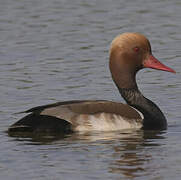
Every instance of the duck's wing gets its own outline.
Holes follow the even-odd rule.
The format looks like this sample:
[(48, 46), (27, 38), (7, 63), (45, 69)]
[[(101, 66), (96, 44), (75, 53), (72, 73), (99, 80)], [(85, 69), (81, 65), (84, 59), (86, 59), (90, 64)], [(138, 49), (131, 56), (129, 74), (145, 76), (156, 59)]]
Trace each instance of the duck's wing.
[(72, 101), (58, 102), (58, 103), (35, 107), (24, 112), (31, 113), (12, 125), (8, 130), (12, 131), (24, 128), (25, 132), (27, 128), (31, 131), (81, 131), (102, 130), (104, 131), (111, 130), (116, 130), (120, 129), (140, 127), (142, 123), (143, 117), (142, 113), (133, 108), (129, 105), (110, 101), (100, 100), (94, 101)]

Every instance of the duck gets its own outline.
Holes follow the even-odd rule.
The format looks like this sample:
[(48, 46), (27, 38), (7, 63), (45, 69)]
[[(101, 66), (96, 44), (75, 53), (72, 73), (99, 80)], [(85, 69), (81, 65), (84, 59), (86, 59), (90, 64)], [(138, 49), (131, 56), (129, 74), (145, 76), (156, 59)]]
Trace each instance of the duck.
[(28, 114), (10, 126), (8, 130), (10, 132), (28, 132), (37, 133), (42, 132), (65, 133), (80, 132), (103, 131), (113, 131), (129, 129), (158, 130), (163, 130), (167, 129), (167, 121), (163, 113), (155, 103), (143, 96), (138, 87), (136, 81), (136, 75), (138, 71), (144, 68), (149, 68), (176, 73), (173, 69), (165, 65), (153, 56), (149, 40), (142, 34), (134, 32), (127, 32), (121, 34), (114, 38), (110, 46), (109, 59), (109, 67), (112, 78), (120, 94), (126, 102), (127, 104), (105, 100), (75, 100), (59, 102), (32, 108), (23, 112)]

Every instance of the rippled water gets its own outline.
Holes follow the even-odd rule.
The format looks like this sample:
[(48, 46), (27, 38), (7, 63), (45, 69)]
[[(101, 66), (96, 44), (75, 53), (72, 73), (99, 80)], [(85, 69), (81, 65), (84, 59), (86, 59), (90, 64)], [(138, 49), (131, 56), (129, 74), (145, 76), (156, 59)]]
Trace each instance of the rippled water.
[[(50, 179), (54, 180), (59, 179), (68, 180), (79, 179), (83, 180), (92, 179), (166, 179), (180, 179), (181, 173), (181, 141), (181, 124), (180, 120), (181, 98), (180, 68), (181, 52), (180, 48), (181, 42), (181, 4), (180, 0), (149, 1), (139, 0), (132, 1), (84, 0), (59, 0), (27, 0), (7, 0), (0, 3), (0, 89), (1, 95), (0, 120), (1, 124), (0, 129), (0, 179)], [(169, 73), (151, 70), (144, 70), (138, 74), (137, 79), (140, 88), (144, 94), (158, 104), (164, 112), (168, 121), (168, 130), (161, 132), (134, 131), (84, 134), (75, 134), (64, 137), (54, 136), (36, 137), (10, 137), (6, 132), (9, 126), (23, 116), (15, 113), (36, 106), (65, 100), (78, 99), (103, 99), (123, 101), (111, 79), (108, 67), (108, 51), (110, 42), (116, 35), (128, 31), (135, 31), (145, 34), (151, 41), (154, 55), (163, 62), (177, 71), (176, 75)]]

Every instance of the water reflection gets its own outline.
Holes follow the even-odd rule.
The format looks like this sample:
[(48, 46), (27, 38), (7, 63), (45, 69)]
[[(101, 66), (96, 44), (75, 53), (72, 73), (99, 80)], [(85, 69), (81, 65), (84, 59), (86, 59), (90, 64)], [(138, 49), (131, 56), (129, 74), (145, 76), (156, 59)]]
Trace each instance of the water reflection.
[[(13, 136), (15, 141), (20, 141), (24, 144), (35, 145), (51, 145), (46, 147), (51, 149), (54, 144), (57, 148), (57, 151), (62, 148), (72, 148), (70, 152), (79, 151), (80, 153), (87, 152), (82, 154), (88, 154), (90, 153), (94, 155), (90, 160), (96, 157), (100, 157), (99, 161), (105, 161), (103, 165), (107, 167), (107, 173), (115, 174), (121, 177), (132, 178), (147, 175), (152, 171), (148, 168), (148, 164), (151, 164), (153, 160), (152, 153), (152, 149), (156, 146), (157, 148), (162, 145), (160, 139), (164, 139), (164, 131), (144, 131), (140, 130), (134, 131), (126, 131), (118, 132), (99, 132), (79, 134), (77, 133), (66, 135), (40, 135), (36, 135), (24, 134), (24, 136), (21, 134), (8, 134), (12, 137)], [(94, 153), (91, 148), (93, 145), (96, 149)], [(84, 157), (86, 161), (87, 157)], [(108, 161), (105, 160), (108, 159)]]
[(149, 161), (152, 161), (152, 157), (151, 153), (147, 148), (147, 146), (153, 148), (153, 146), (161, 146), (160, 141), (156, 141), (159, 139), (163, 139), (165, 137), (161, 135), (163, 134), (163, 132), (157, 131), (141, 131), (136, 134), (132, 134), (132, 136), (128, 136), (121, 139), (122, 144), (114, 146), (114, 152), (112, 156), (113, 156), (114, 161), (110, 164), (109, 171), (112, 173), (120, 174), (125, 176), (129, 178), (132, 178), (147, 175), (149, 174), (146, 163), (147, 164), (151, 162)]

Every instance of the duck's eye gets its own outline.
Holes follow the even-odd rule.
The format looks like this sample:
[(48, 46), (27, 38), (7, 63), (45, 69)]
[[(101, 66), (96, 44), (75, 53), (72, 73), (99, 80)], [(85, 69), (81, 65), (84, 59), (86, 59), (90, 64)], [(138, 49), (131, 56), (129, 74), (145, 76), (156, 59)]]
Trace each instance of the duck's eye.
[(139, 52), (140, 48), (139, 47), (135, 47), (132, 49), (136, 52)]

